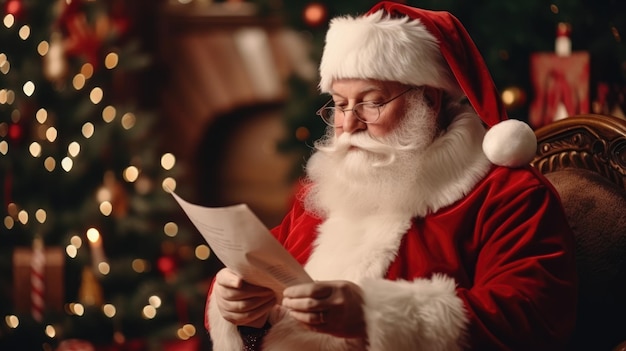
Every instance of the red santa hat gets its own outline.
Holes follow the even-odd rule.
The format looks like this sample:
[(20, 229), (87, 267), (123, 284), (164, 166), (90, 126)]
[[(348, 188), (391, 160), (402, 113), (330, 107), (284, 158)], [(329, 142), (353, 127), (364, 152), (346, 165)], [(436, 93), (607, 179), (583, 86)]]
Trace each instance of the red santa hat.
[(398, 3), (385, 1), (379, 3), (363, 16), (357, 17), (346, 16), (334, 18), (330, 24), (320, 66), (320, 91), (329, 93), (333, 80), (344, 78), (360, 78), (395, 81), (409, 85), (425, 85), (445, 90), (455, 98), (466, 96), (469, 102), (489, 129), (483, 140), (483, 150), (488, 159), (494, 164), (511, 167), (527, 165), (535, 155), (537, 143), (535, 135), (529, 125), (524, 122), (508, 118), (502, 101), (479, 50), (459, 20), (448, 12), (423, 10)]

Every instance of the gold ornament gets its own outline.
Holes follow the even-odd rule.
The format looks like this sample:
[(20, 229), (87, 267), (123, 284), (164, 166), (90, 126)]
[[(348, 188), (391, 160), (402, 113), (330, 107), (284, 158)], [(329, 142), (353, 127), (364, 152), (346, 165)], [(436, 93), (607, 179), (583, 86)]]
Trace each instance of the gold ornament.
[(103, 302), (103, 295), (102, 288), (93, 271), (91, 267), (85, 266), (83, 269), (82, 275), (81, 284), (79, 288), (79, 302), (85, 305), (96, 306), (101, 306)]

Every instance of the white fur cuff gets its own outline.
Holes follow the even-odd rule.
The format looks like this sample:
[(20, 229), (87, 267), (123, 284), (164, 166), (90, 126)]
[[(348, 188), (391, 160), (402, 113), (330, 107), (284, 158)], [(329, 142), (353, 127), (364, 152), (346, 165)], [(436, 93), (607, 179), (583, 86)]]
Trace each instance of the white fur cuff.
[(463, 302), (456, 294), (454, 280), (442, 275), (436, 275), (431, 279), (418, 279), (412, 282), (405, 281), (371, 280), (367, 281), (362, 284), (365, 295), (365, 312), (370, 350), (394, 350), (398, 351), (419, 350), (443, 351), (460, 350), (462, 340), (468, 321), (465, 311)]

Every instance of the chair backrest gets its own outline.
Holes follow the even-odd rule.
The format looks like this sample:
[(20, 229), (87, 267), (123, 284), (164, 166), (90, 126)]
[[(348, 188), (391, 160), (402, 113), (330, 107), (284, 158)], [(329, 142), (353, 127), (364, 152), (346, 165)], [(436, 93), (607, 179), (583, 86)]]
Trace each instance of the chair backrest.
[(531, 165), (545, 175), (559, 193), (570, 225), (576, 237), (577, 268), (579, 273), (579, 298), (577, 327), (572, 344), (572, 350), (611, 350), (626, 339), (626, 120), (611, 116), (587, 114), (559, 120), (535, 130), (538, 141), (537, 153)]

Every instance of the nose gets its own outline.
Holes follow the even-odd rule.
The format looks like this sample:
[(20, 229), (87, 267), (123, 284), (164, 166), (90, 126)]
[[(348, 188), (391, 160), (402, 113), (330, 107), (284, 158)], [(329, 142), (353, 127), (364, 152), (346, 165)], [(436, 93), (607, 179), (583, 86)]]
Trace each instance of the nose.
[(352, 109), (344, 110), (344, 117), (341, 124), (341, 128), (343, 132), (352, 133), (362, 130), (366, 129), (366, 124), (358, 119), (355, 113)]

